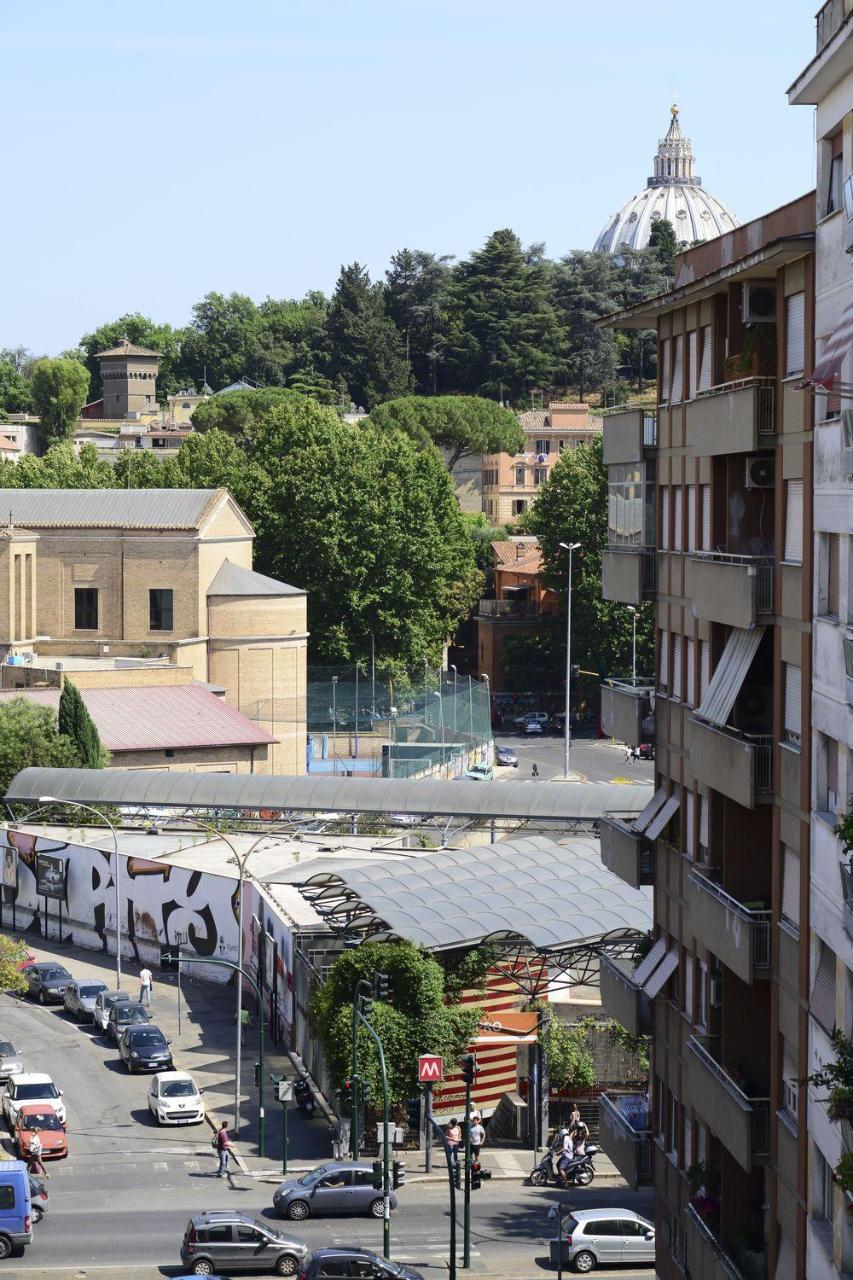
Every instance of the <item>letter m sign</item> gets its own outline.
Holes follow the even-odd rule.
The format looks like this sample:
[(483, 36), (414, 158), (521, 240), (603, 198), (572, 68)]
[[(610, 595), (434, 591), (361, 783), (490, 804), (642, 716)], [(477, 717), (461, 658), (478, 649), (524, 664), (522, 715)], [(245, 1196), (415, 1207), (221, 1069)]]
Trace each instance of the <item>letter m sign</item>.
[(420, 1055), (418, 1061), (418, 1082), (429, 1084), (443, 1082), (443, 1060), (441, 1056), (435, 1055)]

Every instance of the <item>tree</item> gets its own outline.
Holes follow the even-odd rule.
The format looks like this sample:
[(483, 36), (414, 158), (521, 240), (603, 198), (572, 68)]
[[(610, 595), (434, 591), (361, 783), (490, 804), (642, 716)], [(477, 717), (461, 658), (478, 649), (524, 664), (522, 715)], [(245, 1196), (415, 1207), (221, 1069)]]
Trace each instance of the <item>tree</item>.
[(245, 375), (251, 376), (250, 369), (259, 344), (262, 325), (255, 302), (247, 296), (235, 293), (227, 296), (212, 291), (193, 307), (193, 319), (184, 336), (182, 355), (183, 366), (197, 382), (206, 381), (216, 389), (229, 385)]
[(79, 753), (74, 743), (67, 736), (58, 733), (55, 714), (50, 708), (35, 704), (22, 695), (0, 704), (0, 786), (5, 791), (14, 776), (25, 767), (75, 768), (81, 765)]
[[(359, 979), (371, 980), (374, 972), (386, 973), (390, 979), (390, 1000), (374, 1003), (369, 1019), (383, 1042), (388, 1072), (389, 1100), (398, 1104), (418, 1094), (417, 1060), (420, 1053), (436, 1053), (454, 1062), (466, 1049), (478, 1026), (479, 1008), (446, 1003), (444, 972), (439, 962), (410, 942), (367, 943), (339, 955), (310, 1005), (310, 1015), (334, 1081), (343, 1083), (351, 1074), (351, 1026), (353, 997)], [(358, 1029), (358, 1073), (366, 1082), (366, 1101), (375, 1106), (382, 1102), (381, 1079), (375, 1047), (364, 1028)]]
[(443, 362), (445, 341), (444, 331), (450, 275), (450, 257), (440, 257), (428, 252), (403, 249), (392, 257), (386, 276), (384, 292), (387, 313), (404, 336), (406, 360), (410, 363), (416, 388), (423, 393), (437, 394), (438, 372)]
[(546, 1021), (541, 1022), (538, 1037), (540, 1046), (547, 1057), (551, 1087), (561, 1091), (570, 1092), (593, 1087), (596, 1082), (595, 1064), (589, 1049), (589, 1028), (584, 1022), (570, 1026), (563, 1022), (552, 1008)]
[(555, 268), (553, 279), (553, 296), (565, 336), (563, 359), (566, 381), (577, 388), (580, 399), (584, 401), (590, 390), (597, 389), (613, 378), (615, 359), (615, 340), (612, 331), (595, 329), (595, 321), (616, 309), (620, 282), (617, 268), (608, 254), (574, 252)]
[[(527, 529), (538, 537), (542, 550), (546, 582), (565, 599), (569, 555), (559, 544), (577, 542), (582, 545), (573, 555), (572, 617), (572, 661), (585, 669), (594, 668), (602, 677), (631, 674), (632, 616), (624, 605), (603, 601), (601, 591), (601, 560), (607, 540), (608, 491), (606, 470), (603, 464), (603, 446), (601, 436), (591, 443), (563, 452), (528, 512)], [(653, 670), (653, 609), (649, 605), (640, 610), (637, 632), (638, 669), (641, 673)]]
[(386, 312), (381, 284), (372, 284), (366, 268), (357, 262), (342, 268), (329, 309), (327, 327), (330, 351), (327, 373), (332, 378), (340, 377), (345, 383), (349, 394), (356, 403), (370, 408), (382, 401), (404, 395), (411, 389), (411, 372), (400, 333)]
[(33, 368), (32, 395), (35, 408), (41, 419), (40, 435), (43, 445), (70, 438), (89, 390), (89, 374), (84, 365), (73, 359), (44, 359), (37, 361)]
[(279, 404), (288, 403), (294, 392), (283, 387), (275, 386), (266, 388), (239, 390), (216, 395), (201, 403), (194, 411), (192, 419), (195, 430), (201, 432), (219, 429), (238, 438), (251, 439), (257, 421)]
[(0, 990), (14, 994), (24, 994), (29, 988), (21, 966), (27, 958), (28, 950), (26, 943), (22, 940), (11, 939), (8, 935), (0, 933)]
[(656, 251), (661, 268), (667, 276), (674, 281), (675, 273), (675, 256), (681, 249), (672, 224), (668, 219), (661, 218), (654, 221), (649, 238), (649, 248)]
[(76, 686), (66, 678), (61, 692), (58, 711), (58, 730), (76, 746), (82, 768), (97, 769), (104, 768), (108, 762), (109, 756), (102, 746), (97, 729)]
[(33, 411), (33, 403), (31, 381), (11, 360), (3, 358), (0, 352), (0, 419), (11, 413), (28, 413)]
[(407, 396), (380, 404), (370, 412), (370, 422), (381, 428), (393, 427), (405, 432), (417, 445), (434, 444), (444, 451), (448, 470), (452, 469), (460, 459), (471, 454), (504, 452), (514, 454), (524, 450), (524, 434), (516, 416), (494, 401), (475, 396)]
[(131, 313), (101, 325), (93, 332), (82, 337), (80, 343), (85, 363), (90, 375), (89, 401), (103, 397), (103, 387), (97, 353), (114, 348), (123, 337), (127, 337), (132, 343), (159, 352), (160, 360), (156, 388), (159, 401), (164, 404), (168, 396), (186, 388), (188, 381), (181, 364), (182, 346), (184, 331), (167, 324), (158, 324), (140, 313)]

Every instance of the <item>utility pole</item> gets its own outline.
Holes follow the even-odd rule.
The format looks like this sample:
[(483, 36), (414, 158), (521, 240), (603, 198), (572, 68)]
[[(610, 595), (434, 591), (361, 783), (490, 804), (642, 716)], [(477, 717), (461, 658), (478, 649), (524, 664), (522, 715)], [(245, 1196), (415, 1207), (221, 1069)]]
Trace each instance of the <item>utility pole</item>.
[[(370, 992), (371, 986), (368, 980), (362, 978), (357, 985), (353, 1003), (354, 1047), (354, 1062), (357, 1054), (357, 1029), (359, 1022), (369, 1034), (377, 1049), (382, 1080), (383, 1102), (383, 1186), (383, 1256), (390, 1259), (390, 1156), (388, 1080), (383, 1046), (381, 1040), (360, 1005), (365, 1002), (369, 1013), (373, 998), (361, 990), (365, 985)], [(375, 973), (371, 991), (378, 999), (386, 999), (388, 992), (388, 975)], [(354, 1079), (352, 1088), (355, 1094), (356, 1084)]]
[(637, 669), (636, 658), (637, 616), (638, 612), (636, 608), (632, 606), (627, 606), (632, 616), (632, 685), (636, 686), (636, 679)]
[(471, 1247), (471, 1139), (470, 1135), (471, 1119), (471, 1088), (478, 1070), (475, 1053), (465, 1053), (460, 1059), (461, 1070), (465, 1085), (465, 1120), (464, 1143), (464, 1224), (463, 1247), (463, 1269), (470, 1269)]
[(448, 1173), (450, 1205), (449, 1272), (448, 1280), (456, 1280), (456, 1234), (457, 1216), (455, 1171), (456, 1165), (442, 1126), (430, 1114), (429, 1121), (442, 1143), (444, 1149)]
[(580, 548), (581, 543), (574, 543), (568, 544), (560, 541), (559, 546), (568, 551), (569, 555), (567, 586), (567, 642), (566, 665), (565, 716), (564, 769), (564, 778), (568, 780), (570, 773), (570, 754), (571, 732), (570, 710), (571, 700), (571, 622), (572, 600), (572, 555), (574, 551)]

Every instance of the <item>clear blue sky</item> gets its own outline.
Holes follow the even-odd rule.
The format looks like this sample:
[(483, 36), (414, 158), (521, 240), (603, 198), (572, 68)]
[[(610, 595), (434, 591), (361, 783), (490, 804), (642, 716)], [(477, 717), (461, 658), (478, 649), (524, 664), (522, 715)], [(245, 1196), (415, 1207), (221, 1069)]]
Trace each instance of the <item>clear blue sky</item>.
[(75, 345), (81, 334), (129, 310), (181, 325), (205, 291), (242, 291), (254, 296), (298, 296), (311, 287), (332, 290), (340, 264), (358, 259), (380, 276), (393, 252), (405, 246), (464, 256), (496, 228), (511, 226), (525, 242), (544, 241), (551, 256), (590, 246), (609, 214), (643, 186), (675, 93), (704, 184), (745, 221), (806, 191), (813, 183), (813, 113), (786, 105), (785, 89), (814, 54), (813, 0), (359, 0), (0, 0), (0, 116), (3, 120), (4, 181), (0, 346), (27, 345), (41, 355)]

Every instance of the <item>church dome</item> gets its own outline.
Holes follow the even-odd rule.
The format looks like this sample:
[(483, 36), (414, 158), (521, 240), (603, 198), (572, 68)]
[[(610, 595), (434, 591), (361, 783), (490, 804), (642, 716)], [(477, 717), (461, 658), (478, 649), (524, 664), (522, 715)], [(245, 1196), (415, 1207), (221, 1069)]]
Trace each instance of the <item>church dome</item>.
[(691, 141), (683, 135), (679, 121), (679, 109), (674, 105), (671, 109), (671, 122), (665, 137), (660, 140), (654, 162), (654, 173), (647, 181), (647, 186), (610, 218), (595, 242), (594, 250), (618, 256), (624, 246), (638, 251), (646, 247), (655, 221), (665, 218), (671, 223), (680, 244), (689, 246), (695, 242), (713, 239), (739, 225), (738, 220), (721, 201), (703, 189), (700, 178), (694, 174), (694, 159)]

